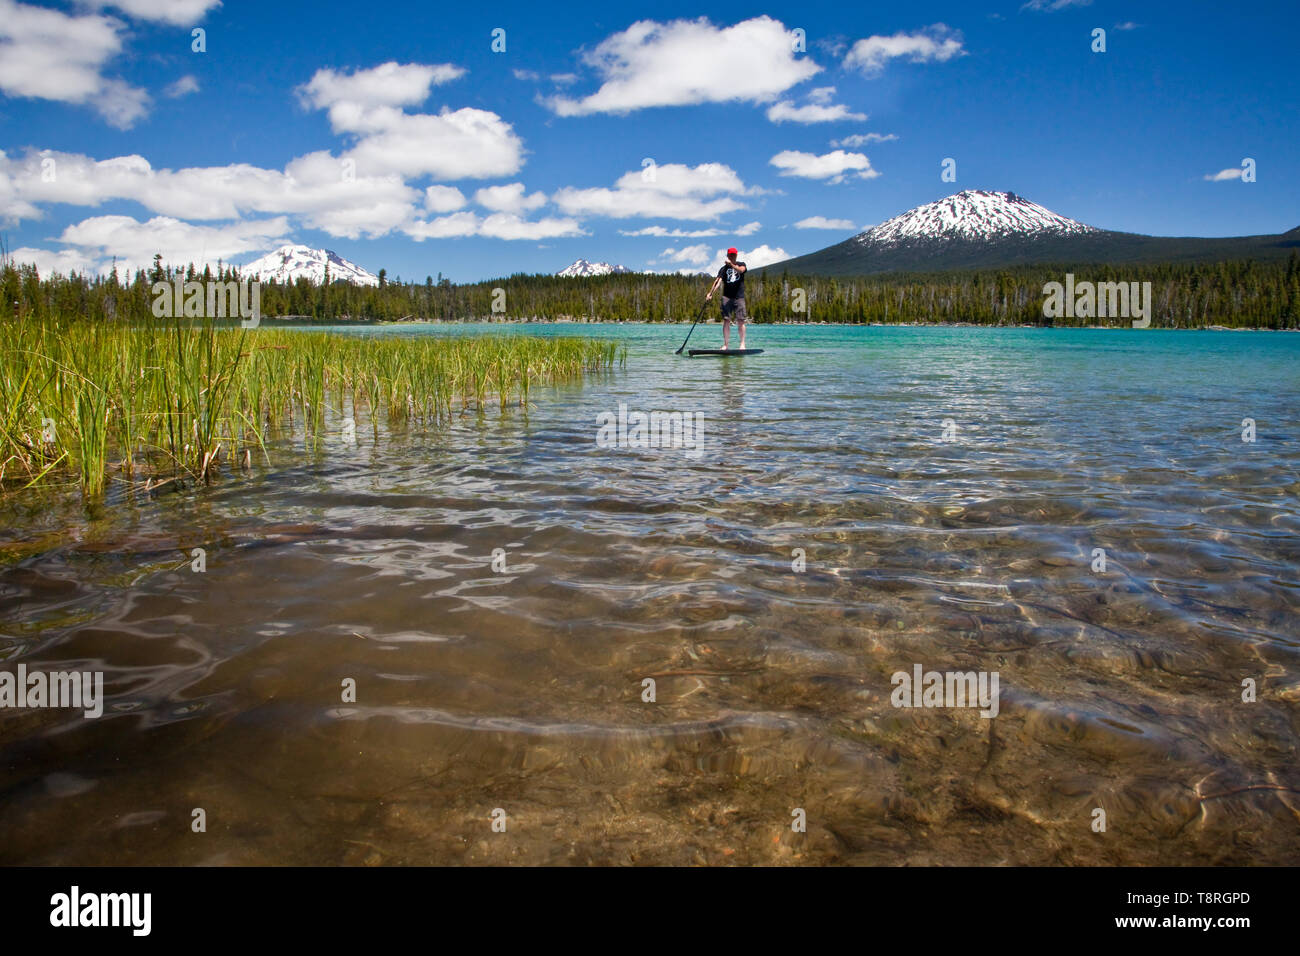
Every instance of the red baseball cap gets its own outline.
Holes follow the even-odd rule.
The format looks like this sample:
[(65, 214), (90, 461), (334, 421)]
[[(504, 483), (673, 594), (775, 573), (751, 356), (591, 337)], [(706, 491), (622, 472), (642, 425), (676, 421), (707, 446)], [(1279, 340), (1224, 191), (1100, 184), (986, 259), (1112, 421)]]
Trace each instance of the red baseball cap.
[(734, 247), (730, 247), (727, 251), (728, 255), (733, 255), (738, 254), (738, 250)]

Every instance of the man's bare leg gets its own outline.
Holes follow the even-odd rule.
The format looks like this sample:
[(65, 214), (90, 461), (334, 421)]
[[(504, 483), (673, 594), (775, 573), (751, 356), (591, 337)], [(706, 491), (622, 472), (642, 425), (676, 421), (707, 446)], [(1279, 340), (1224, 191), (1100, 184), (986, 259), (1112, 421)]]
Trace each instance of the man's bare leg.
[(729, 335), (731, 322), (731, 318), (724, 318), (723, 323), (724, 350), (729, 349)]
[(745, 336), (747, 323), (743, 320), (738, 320), (737, 323), (740, 339), (739, 347), (742, 351), (745, 349)]

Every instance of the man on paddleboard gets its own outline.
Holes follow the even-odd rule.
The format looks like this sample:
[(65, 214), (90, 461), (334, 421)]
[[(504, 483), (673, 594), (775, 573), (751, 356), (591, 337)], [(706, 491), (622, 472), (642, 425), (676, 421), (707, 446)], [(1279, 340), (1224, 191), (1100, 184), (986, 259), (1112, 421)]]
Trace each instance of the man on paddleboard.
[(722, 284), (723, 349), (729, 349), (729, 336), (731, 320), (735, 316), (740, 338), (739, 348), (744, 350), (747, 318), (745, 303), (744, 281), (747, 268), (744, 262), (737, 261), (738, 250), (734, 247), (727, 249), (727, 260), (720, 269), (706, 297), (706, 301), (710, 301), (719, 285)]

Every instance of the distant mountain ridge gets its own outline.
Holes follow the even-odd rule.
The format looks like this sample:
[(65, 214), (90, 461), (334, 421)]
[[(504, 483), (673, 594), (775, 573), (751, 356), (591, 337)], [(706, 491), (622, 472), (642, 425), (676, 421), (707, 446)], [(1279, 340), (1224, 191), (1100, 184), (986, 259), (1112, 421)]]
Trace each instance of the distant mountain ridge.
[(1159, 237), (1100, 229), (1060, 215), (1013, 193), (969, 190), (915, 208), (837, 244), (818, 251), (764, 267), (761, 271), (816, 275), (857, 275), (888, 272), (923, 272), (1004, 267), (1038, 263), (1090, 263), (1189, 262), (1241, 258), (1280, 259), (1300, 247), (1300, 227), (1280, 235), (1217, 238)]
[(281, 247), (254, 261), (240, 267), (240, 274), (249, 278), (256, 276), (265, 281), (292, 283), (301, 278), (306, 278), (317, 284), (324, 283), (327, 265), (331, 283), (342, 280), (362, 285), (377, 286), (380, 280), (377, 276), (329, 250), (312, 248), (304, 245), (289, 244)]
[(611, 265), (610, 263), (600, 262), (593, 263), (585, 259), (581, 258), (555, 274), (559, 277), (568, 277), (597, 276), (603, 275), (631, 273), (635, 271), (622, 265)]

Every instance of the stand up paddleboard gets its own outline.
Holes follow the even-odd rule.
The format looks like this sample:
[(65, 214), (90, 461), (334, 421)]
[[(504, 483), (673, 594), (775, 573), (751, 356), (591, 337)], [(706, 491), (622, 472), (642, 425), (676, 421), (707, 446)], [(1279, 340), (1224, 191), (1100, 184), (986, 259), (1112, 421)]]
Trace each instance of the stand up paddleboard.
[(736, 357), (762, 354), (764, 349), (689, 349), (688, 353), (690, 357), (704, 356), (705, 357)]

